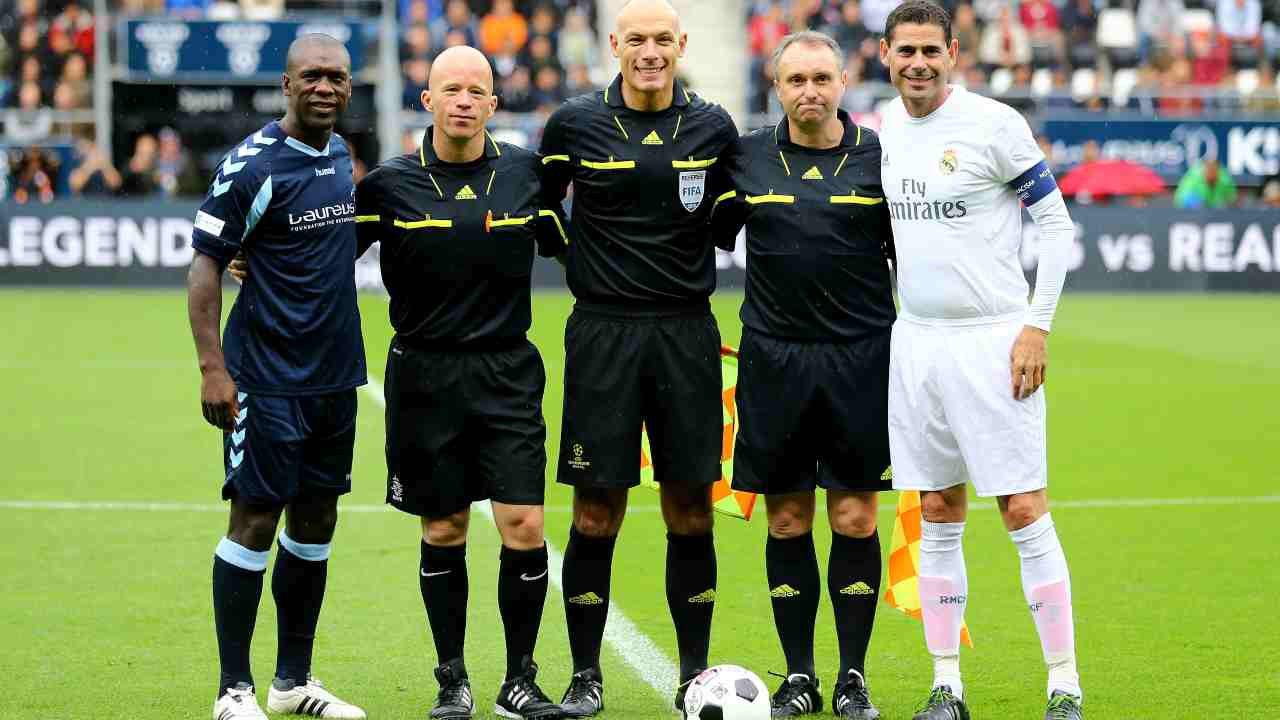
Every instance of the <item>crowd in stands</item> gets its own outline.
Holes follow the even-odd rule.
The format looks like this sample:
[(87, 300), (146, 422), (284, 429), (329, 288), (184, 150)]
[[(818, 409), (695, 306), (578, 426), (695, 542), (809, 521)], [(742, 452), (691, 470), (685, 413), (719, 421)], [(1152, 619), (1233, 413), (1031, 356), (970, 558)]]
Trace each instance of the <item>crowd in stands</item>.
[(595, 32), (595, 0), (537, 0), (531, 1), (497, 0), (478, 2), (463, 0), (403, 0), (401, 7), (403, 32), (400, 51), (404, 82), (403, 106), (407, 110), (422, 111), (421, 94), (427, 86), (432, 59), (446, 48), (463, 44), (480, 48), (492, 60), (501, 110), (512, 112), (549, 112), (567, 98), (597, 86), (591, 70), (599, 65), (600, 55)]
[[(1273, 112), (1280, 110), (1276, 70), (1280, 63), (1280, 0), (942, 0), (953, 16), (953, 33), (960, 46), (955, 81), (1009, 98), (1045, 98), (1047, 103), (1101, 109), (1107, 107), (1137, 107), (1160, 114), (1193, 114), (1216, 108), (1219, 96), (1234, 110)], [(889, 81), (878, 59), (878, 44), (888, 14), (899, 0), (753, 0), (747, 24), (751, 60), (750, 111), (773, 111), (769, 58), (780, 37), (799, 29), (823, 29), (836, 38), (847, 55), (851, 91), (845, 102), (853, 110), (865, 110), (892, 91), (885, 86), (863, 87)]]

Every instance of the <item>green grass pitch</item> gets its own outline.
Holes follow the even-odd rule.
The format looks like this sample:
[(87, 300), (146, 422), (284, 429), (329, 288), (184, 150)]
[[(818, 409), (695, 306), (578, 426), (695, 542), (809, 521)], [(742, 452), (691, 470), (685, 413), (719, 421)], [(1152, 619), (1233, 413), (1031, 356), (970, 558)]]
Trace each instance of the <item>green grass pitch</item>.
[[(1262, 718), (1280, 707), (1280, 551), (1277, 431), (1280, 426), (1280, 298), (1273, 296), (1112, 296), (1066, 295), (1051, 342), (1049, 371), (1051, 500), (1072, 571), (1080, 666), (1090, 718)], [(217, 676), (210, 594), (210, 557), (227, 519), (218, 504), (220, 436), (199, 417), (198, 382), (182, 292), (17, 291), (0, 292), (0, 367), (5, 375), (1, 494), (0, 719), (208, 718)], [(316, 653), (315, 674), (380, 720), (423, 718), (434, 695), (434, 655), (417, 589), (418, 523), (408, 516), (383, 511), (341, 515)], [(970, 578), (969, 622), (978, 646), (962, 653), (969, 702), (976, 718), (1039, 718), (1043, 711), (1043, 663), (1019, 583), (1017, 556), (996, 514), (988, 507), (971, 513), (965, 548)], [(784, 668), (772, 625), (763, 571), (763, 510), (750, 524), (718, 517), (719, 587), (711, 660), (743, 664), (760, 674)], [(637, 489), (617, 550), (612, 599), (671, 658), (676, 647), (662, 590), (663, 531), (654, 492)], [(497, 533), (476, 515), (467, 552), (472, 586), (467, 655), (481, 717), (490, 717), (504, 656), (496, 605)], [(881, 605), (869, 660), (872, 694), (887, 718), (908, 719), (927, 689), (931, 671), (919, 624)], [(557, 447), (567, 294), (539, 293), (532, 337), (542, 350), (550, 378), (545, 403), (550, 448)], [(605, 648), (606, 718), (663, 717), (671, 695), (655, 693), (626, 659)], [(382, 408), (362, 393), (351, 505), (378, 505), (384, 494)], [(542, 687), (558, 699), (567, 678), (568, 654), (560, 595), (551, 591), (538, 648)], [(381, 379), (390, 332), (384, 300), (369, 295), (361, 301), (371, 377)], [(269, 590), (264, 594), (254, 650), (255, 676), (264, 689), (273, 671), (275, 620)], [(817, 631), (819, 673), (828, 698), (837, 658), (829, 604), (823, 597)], [(548, 475), (547, 533), (559, 549), (568, 535), (570, 494)], [(725, 292), (714, 301), (725, 339), (737, 342), (740, 295)], [(53, 507), (52, 503), (165, 503), (160, 509)], [(823, 559), (830, 535), (820, 517), (816, 534)], [(880, 516), (886, 553), (892, 510)]]

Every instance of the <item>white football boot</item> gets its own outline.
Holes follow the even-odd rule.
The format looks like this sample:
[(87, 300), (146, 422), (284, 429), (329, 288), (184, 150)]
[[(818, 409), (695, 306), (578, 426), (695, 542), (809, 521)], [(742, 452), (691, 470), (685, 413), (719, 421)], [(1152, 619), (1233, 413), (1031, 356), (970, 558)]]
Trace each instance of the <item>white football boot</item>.
[(271, 712), (309, 716), (313, 717), (352, 720), (364, 720), (367, 716), (362, 709), (338, 698), (330, 692), (316, 679), (310, 677), (305, 685), (294, 684), (290, 689), (278, 689), (273, 681), (268, 697), (267, 707)]
[(240, 683), (229, 689), (215, 701), (212, 713), (213, 720), (268, 720), (266, 716), (258, 705), (254, 688), (246, 683)]

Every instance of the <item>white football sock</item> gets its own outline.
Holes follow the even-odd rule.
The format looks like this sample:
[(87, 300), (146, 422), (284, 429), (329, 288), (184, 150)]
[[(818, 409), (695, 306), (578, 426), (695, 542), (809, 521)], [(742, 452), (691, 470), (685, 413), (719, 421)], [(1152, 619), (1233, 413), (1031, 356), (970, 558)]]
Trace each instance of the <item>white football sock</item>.
[(929, 651), (934, 658), (934, 687), (948, 685), (957, 697), (963, 697), (963, 684), (960, 677), (959, 650), (962, 623), (967, 602), (967, 575), (962, 549), (962, 541), (965, 523), (934, 523), (923, 520), (920, 550), (920, 570), (919, 587), (926, 643)]
[(1060, 690), (1082, 697), (1076, 665), (1070, 579), (1066, 559), (1050, 515), (1046, 513), (1034, 523), (1010, 533), (1021, 558), (1021, 575), (1025, 598), (1033, 616), (1048, 669), (1048, 694)]

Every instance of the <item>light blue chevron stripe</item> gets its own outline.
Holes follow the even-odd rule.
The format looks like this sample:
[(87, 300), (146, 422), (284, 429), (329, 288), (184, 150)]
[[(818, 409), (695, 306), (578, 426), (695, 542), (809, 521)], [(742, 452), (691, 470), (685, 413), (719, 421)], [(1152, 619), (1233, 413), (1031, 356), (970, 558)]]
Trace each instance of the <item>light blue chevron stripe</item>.
[(254, 156), (260, 153), (263, 149), (246, 146), (242, 146), (236, 149), (236, 156), (241, 158)]
[(264, 135), (260, 129), (259, 131), (255, 133), (252, 139), (254, 143), (269, 146), (275, 143), (278, 139), (268, 137)]
[(218, 197), (226, 193), (230, 188), (233, 181), (227, 180), (220, 183), (215, 181), (212, 186), (211, 193), (211, 197)]
[(248, 161), (244, 161), (237, 163), (232, 163), (230, 156), (228, 156), (221, 169), (221, 174), (224, 176), (232, 175), (238, 172), (245, 167)]
[(248, 396), (246, 392), (240, 391), (236, 393), (237, 395), (238, 402), (243, 403)]
[(230, 463), (233, 469), (238, 468), (243, 461), (244, 451), (233, 449), (229, 451), (229, 457)]
[(272, 177), (268, 175), (255, 197), (245, 221), (245, 228), (241, 240), (242, 245), (267, 209), (270, 203), (272, 195)]
[(231, 433), (231, 439), (234, 446), (239, 447), (243, 442), (246, 432), (244, 429), (239, 429)]
[(248, 415), (249, 411), (248, 407), (242, 407), (240, 413), (236, 415), (236, 426), (238, 427), (243, 424)]

